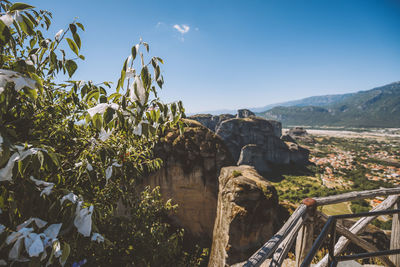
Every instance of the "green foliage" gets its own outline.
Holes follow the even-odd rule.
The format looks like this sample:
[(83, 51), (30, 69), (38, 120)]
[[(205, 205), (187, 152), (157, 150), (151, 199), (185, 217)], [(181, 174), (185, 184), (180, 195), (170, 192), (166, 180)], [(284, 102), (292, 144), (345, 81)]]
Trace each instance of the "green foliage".
[(366, 178), (367, 169), (361, 165), (360, 165), (356, 163), (353, 169), (347, 172), (345, 178), (353, 182), (353, 189), (358, 191), (367, 190), (371, 190), (376, 189), (380, 187), (384, 187), (388, 188), (393, 187), (393, 185), (389, 183), (382, 181), (372, 181)]
[(376, 219), (372, 221), (372, 224), (377, 227), (383, 230), (391, 230), (392, 228), (392, 219), (385, 221), (383, 221), (379, 219)]
[(286, 201), (292, 203), (300, 203), (304, 199), (310, 197), (320, 197), (338, 194), (342, 190), (333, 189), (322, 186), (318, 179), (314, 177), (306, 176), (299, 176), (285, 175), (283, 181), (273, 183), (278, 193), (280, 201)]
[[(146, 174), (161, 167), (162, 161), (154, 157), (152, 149), (159, 136), (167, 129), (183, 127), (184, 110), (181, 102), (165, 104), (158, 98), (157, 93), (163, 82), (159, 64), (163, 61), (156, 57), (148, 59), (148, 64), (144, 64), (145, 57), (139, 48), (144, 47), (149, 52), (149, 45), (141, 41), (135, 47), (135, 55), (125, 60), (115, 94), (107, 95), (106, 87), (111, 88), (110, 82), (96, 83), (70, 80), (57, 84), (55, 79), (67, 75), (70, 79), (78, 68), (77, 61), (84, 59), (80, 52), (81, 45), (80, 32), (85, 27), (75, 20), (53, 38), (45, 36), (51, 24), (52, 13), (37, 9), (27, 4), (2, 1), (0, 27), (0, 201), (0, 223), (6, 227), (0, 235), (0, 259), (6, 259), (9, 264), (27, 258), (33, 265), (58, 264), (67, 264), (84, 259), (96, 266), (108, 266), (116, 261), (122, 265), (157, 266), (174, 264), (181, 265), (197, 265), (202, 252), (189, 254), (182, 249), (182, 230), (171, 227), (164, 219), (166, 214), (174, 211), (176, 207), (162, 201), (158, 190), (141, 189), (138, 183)], [(23, 244), (28, 237), (38, 241), (44, 247), (36, 253), (28, 254), (29, 243)], [(19, 225), (30, 218), (39, 218), (47, 222), (45, 227), (35, 224)], [(44, 229), (62, 224), (59, 232), (51, 239)], [(136, 54), (140, 55), (141, 69), (137, 71), (132, 67)], [(69, 52), (58, 47), (70, 47)], [(128, 214), (121, 214), (121, 210), (129, 210)], [(10, 18), (12, 23), (3, 23)], [(153, 67), (154, 77), (149, 69)], [(69, 200), (61, 201), (68, 195)]]
[(350, 207), (353, 213), (358, 213), (369, 212), (371, 208), (368, 202), (364, 200), (356, 200), (351, 202), (351, 206)]

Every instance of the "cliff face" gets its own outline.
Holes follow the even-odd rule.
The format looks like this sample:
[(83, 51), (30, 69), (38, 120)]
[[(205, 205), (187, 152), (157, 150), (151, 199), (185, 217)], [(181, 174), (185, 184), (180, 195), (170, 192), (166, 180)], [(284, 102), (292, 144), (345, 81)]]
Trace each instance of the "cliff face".
[(282, 221), (282, 217), (278, 203), (278, 197), (275, 188), (251, 167), (242, 165), (237, 167), (226, 167), (222, 169), (219, 179), (219, 187), (217, 215), (214, 227), (213, 240), (209, 264), (208, 266), (225, 266), (240, 262), (246, 259), (250, 256), (280, 228)]
[(160, 190), (164, 199), (172, 199), (174, 203), (178, 204), (178, 212), (170, 217), (176, 224), (185, 228), (188, 232), (197, 237), (211, 241), (213, 228), (216, 212), (218, 189), (218, 178), (220, 169), (224, 166), (228, 166), (234, 164), (229, 152), (222, 140), (212, 132), (198, 122), (190, 120), (184, 120), (189, 125), (185, 129), (184, 134), (181, 136), (178, 131), (168, 132), (165, 137), (161, 138), (160, 142), (155, 148), (155, 155), (163, 159), (164, 163), (163, 168), (144, 179), (145, 183), (153, 187), (160, 186)]
[[(191, 120), (184, 120), (189, 125), (185, 128), (183, 136), (177, 131), (171, 131), (166, 134), (155, 147), (155, 155), (163, 159), (164, 163), (163, 168), (144, 179), (144, 183), (153, 187), (158, 186), (164, 199), (172, 199), (173, 203), (178, 204), (178, 214), (171, 214), (170, 218), (178, 225), (182, 227), (203, 245), (208, 246), (212, 245), (212, 251), (209, 266), (224, 266), (242, 261), (251, 255), (255, 251), (278, 230), (287, 212), (279, 206), (277, 194), (274, 187), (266, 180), (251, 166), (236, 166), (229, 148), (220, 137), (198, 122)], [(279, 140), (272, 126), (263, 129)]]
[(281, 128), (276, 122), (272, 123), (264, 119), (252, 117), (250, 118), (238, 118), (226, 120), (221, 123), (217, 129), (216, 134), (220, 136), (226, 143), (233, 157), (237, 161), (239, 158), (242, 147), (248, 144), (253, 144), (261, 146), (269, 147), (271, 151), (275, 148), (277, 142), (279, 144), (281, 133)]

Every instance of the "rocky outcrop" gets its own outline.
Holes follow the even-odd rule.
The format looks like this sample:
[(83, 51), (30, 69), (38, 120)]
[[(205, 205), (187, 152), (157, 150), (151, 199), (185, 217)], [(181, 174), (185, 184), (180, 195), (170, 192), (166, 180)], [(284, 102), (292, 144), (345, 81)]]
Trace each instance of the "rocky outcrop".
[(251, 111), (247, 109), (239, 109), (237, 113), (236, 118), (245, 118), (253, 116), (255, 116), (255, 114)]
[(213, 115), (209, 114), (199, 114), (191, 116), (190, 115), (189, 119), (195, 120), (199, 122), (211, 130), (215, 132), (218, 127), (222, 121), (229, 120), (227, 119), (235, 118), (235, 116), (230, 114)]
[(240, 156), (238, 161), (237, 164), (240, 165), (247, 165), (254, 166), (257, 170), (259, 172), (262, 174), (272, 172), (272, 168), (269, 163), (265, 160), (265, 154), (264, 156), (265, 151), (259, 146), (255, 144), (249, 144), (244, 146), (241, 150)]
[(222, 168), (219, 178), (219, 187), (217, 213), (213, 235), (213, 242), (210, 256), (209, 267), (231, 265), (243, 261), (253, 254), (267, 240), (278, 230), (281, 225), (284, 214), (278, 204), (278, 197), (275, 188), (261, 176), (251, 166), (244, 166)]
[(281, 134), (281, 128), (274, 122), (268, 121), (264, 119), (255, 117), (250, 117), (252, 118), (235, 119), (226, 120), (221, 123), (216, 132), (224, 141), (227, 145), (234, 159), (237, 161), (239, 158), (242, 147), (248, 144), (255, 144), (261, 146), (264, 144), (266, 146), (268, 142), (272, 145), (272, 143), (280, 138)]
[(287, 134), (285, 134), (281, 136), (281, 140), (288, 142), (296, 143), (296, 140), (289, 135)]
[(307, 142), (312, 141), (312, 138), (303, 127), (293, 127), (295, 128), (291, 128), (287, 133), (287, 135), (296, 140), (306, 141)]
[(153, 187), (160, 186), (161, 193), (164, 199), (172, 199), (173, 203), (178, 204), (178, 212), (170, 217), (176, 224), (182, 227), (193, 236), (202, 239), (206, 245), (211, 243), (212, 234), (216, 213), (218, 189), (218, 179), (220, 168), (234, 164), (230, 154), (223, 141), (211, 131), (196, 121), (188, 120), (184, 121), (189, 125), (185, 128), (183, 136), (177, 131), (171, 131), (166, 134), (154, 148), (156, 156), (162, 158), (164, 163), (162, 168), (158, 171), (149, 175), (143, 182)]
[[(294, 165), (304, 165), (308, 163), (309, 151), (298, 145), (292, 135), (286, 135), (282, 136), (282, 126), (280, 122), (272, 120), (267, 120), (257, 117), (250, 110), (242, 109), (237, 112), (236, 118), (232, 115), (228, 114), (216, 116), (208, 114), (201, 114), (192, 116), (189, 118), (196, 120), (212, 130), (223, 139), (229, 149), (233, 158), (237, 163), (237, 165), (250, 165), (255, 167), (257, 171), (266, 176), (274, 170), (281, 169), (285, 165), (289, 164)], [(298, 135), (308, 136), (303, 128), (296, 128), (291, 133)]]
[(220, 136), (225, 142), (235, 161), (237, 161), (237, 165), (250, 165), (255, 167), (257, 171), (264, 175), (271, 172), (276, 168), (280, 168), (284, 165), (290, 164), (295, 165), (303, 165), (308, 163), (309, 150), (305, 149), (293, 142), (286, 142), (280, 139), (282, 130), (280, 122), (270, 121), (261, 118), (253, 117), (240, 119), (230, 119), (222, 122), (217, 129), (216, 134)]

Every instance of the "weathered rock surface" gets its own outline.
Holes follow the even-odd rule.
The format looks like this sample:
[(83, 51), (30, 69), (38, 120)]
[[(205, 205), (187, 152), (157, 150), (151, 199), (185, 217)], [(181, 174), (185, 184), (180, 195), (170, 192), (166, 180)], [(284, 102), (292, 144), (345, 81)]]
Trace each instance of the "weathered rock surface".
[(275, 188), (266, 180), (261, 176), (250, 166), (243, 165), (236, 167), (228, 167), (222, 168), (219, 178), (219, 186), (217, 215), (214, 228), (209, 267), (221, 267), (234, 264), (245, 260), (255, 252), (267, 240), (278, 230), (282, 222), (283, 213), (278, 203), (278, 197)]
[(281, 131), (280, 124), (275, 122), (268, 121), (261, 118), (252, 117), (250, 118), (230, 119), (222, 122), (217, 129), (216, 134), (220, 136), (224, 141), (227, 145), (234, 159), (237, 161), (239, 158), (242, 147), (248, 144), (253, 144), (265, 147), (269, 145), (273, 145), (273, 143), (280, 142)]
[(164, 199), (172, 199), (174, 203), (178, 204), (178, 212), (170, 217), (173, 221), (194, 236), (204, 240), (210, 245), (216, 213), (218, 190), (218, 178), (220, 170), (223, 166), (228, 166), (234, 164), (229, 152), (222, 140), (211, 131), (196, 121), (188, 120), (184, 120), (189, 126), (185, 128), (184, 134), (181, 136), (178, 131), (168, 133), (155, 148), (155, 154), (163, 159), (164, 163), (163, 168), (144, 179), (145, 183), (153, 187), (160, 186), (160, 190)]
[[(308, 163), (309, 151), (296, 144), (296, 142), (292, 135), (286, 135), (282, 136), (282, 127), (280, 122), (256, 117), (250, 110), (244, 109), (240, 109), (235, 118), (233, 115), (227, 114), (217, 116), (213, 116), (209, 114), (201, 114), (192, 116), (189, 118), (196, 120), (215, 132), (223, 139), (230, 151), (232, 156), (238, 165), (250, 165), (255, 167), (257, 171), (265, 175), (272, 172), (275, 169), (279, 169), (288, 164), (295, 165), (304, 165)], [(296, 128), (291, 133), (308, 138), (307, 134), (303, 128)]]
[(263, 173), (267, 173), (272, 171), (272, 167), (270, 165), (265, 159), (265, 152), (262, 148), (261, 146), (254, 144), (249, 144), (244, 146), (241, 150), (240, 156), (238, 161), (237, 164), (240, 165), (247, 165), (254, 166), (258, 172)]
[(239, 109), (237, 113), (236, 118), (245, 118), (253, 116), (255, 116), (255, 114), (251, 111), (247, 109)]
[(199, 122), (211, 130), (215, 132), (217, 128), (221, 122), (228, 119), (235, 118), (235, 116), (230, 114), (213, 115), (209, 114), (198, 114), (196, 115), (190, 116), (189, 119), (195, 120)]
[(237, 161), (237, 165), (250, 165), (255, 167), (257, 171), (264, 175), (270, 172), (275, 168), (288, 164), (297, 165), (304, 165), (308, 163), (309, 151), (296, 144), (295, 142), (286, 142), (280, 139), (282, 129), (280, 123), (275, 121), (269, 121), (261, 118), (253, 117), (238, 119), (236, 118), (223, 121), (219, 126), (216, 133), (222, 138), (228, 147), (231, 153), (233, 158)]
[(286, 134), (295, 140), (310, 141), (312, 141), (312, 138), (308, 133), (303, 127), (293, 127), (295, 128), (291, 128)]
[(288, 142), (296, 143), (296, 140), (289, 135), (287, 134), (285, 134), (281, 136), (281, 140)]

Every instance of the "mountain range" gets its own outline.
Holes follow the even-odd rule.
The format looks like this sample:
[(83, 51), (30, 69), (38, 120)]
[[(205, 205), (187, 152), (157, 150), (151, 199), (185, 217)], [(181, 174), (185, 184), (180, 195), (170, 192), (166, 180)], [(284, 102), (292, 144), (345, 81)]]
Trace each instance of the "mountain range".
[[(263, 107), (253, 108), (248, 108), (258, 116), (270, 119), (281, 121), (284, 127), (293, 126), (312, 126), (316, 127), (321, 126), (344, 127), (381, 127), (400, 128), (400, 82), (396, 82), (364, 91), (354, 93), (330, 95), (314, 96), (292, 101), (285, 102), (267, 105)], [(236, 110), (230, 110), (227, 109), (204, 112), (216, 115), (227, 113), (236, 114)]]
[(396, 82), (369, 90), (355, 93), (335, 95), (315, 96), (265, 107), (264, 111), (256, 112), (259, 110), (252, 109), (258, 116), (270, 119), (281, 121), (284, 126), (293, 126), (297, 125), (308, 126), (371, 127), (392, 127), (396, 128), (400, 127), (400, 82)]

